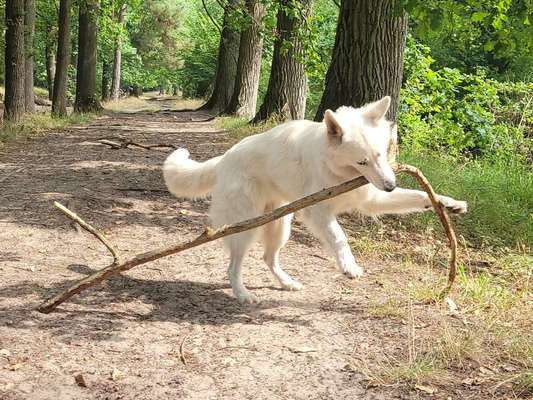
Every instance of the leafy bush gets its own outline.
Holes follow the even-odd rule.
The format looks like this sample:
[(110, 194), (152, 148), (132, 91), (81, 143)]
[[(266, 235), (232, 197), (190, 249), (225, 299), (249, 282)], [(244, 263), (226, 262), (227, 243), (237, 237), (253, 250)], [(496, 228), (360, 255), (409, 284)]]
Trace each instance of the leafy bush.
[(522, 83), (502, 83), (487, 78), (483, 71), (479, 70), (474, 74), (466, 74), (452, 68), (432, 69), (433, 60), (429, 48), (409, 39), (405, 54), (405, 81), (402, 89), (399, 122), (404, 145), (416, 150), (427, 148), (438, 150), (443, 150), (452, 155), (486, 156), (495, 159), (515, 158), (518, 152), (523, 160), (531, 151), (531, 124), (533, 85)]

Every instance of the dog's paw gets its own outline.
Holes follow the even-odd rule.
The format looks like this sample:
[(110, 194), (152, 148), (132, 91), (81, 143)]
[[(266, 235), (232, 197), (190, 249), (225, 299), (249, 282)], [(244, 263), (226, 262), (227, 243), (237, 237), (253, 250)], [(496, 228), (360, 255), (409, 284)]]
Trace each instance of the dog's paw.
[(299, 282), (295, 280), (289, 280), (291, 281), (287, 281), (281, 282), (281, 285), (284, 290), (291, 291), (298, 291), (302, 289), (303, 287), (303, 285)]
[(236, 294), (237, 299), (240, 304), (245, 305), (251, 305), (260, 303), (260, 301), (258, 297), (248, 292), (244, 293), (242, 293)]
[(351, 279), (361, 277), (363, 274), (363, 269), (358, 265), (351, 265), (353, 266), (348, 266), (344, 267), (341, 271), (344, 275)]
[(453, 214), (463, 214), (467, 212), (467, 202), (463, 201), (459, 201), (449, 197), (445, 196), (439, 196), (438, 199), (439, 203), (447, 209), (447, 211)]

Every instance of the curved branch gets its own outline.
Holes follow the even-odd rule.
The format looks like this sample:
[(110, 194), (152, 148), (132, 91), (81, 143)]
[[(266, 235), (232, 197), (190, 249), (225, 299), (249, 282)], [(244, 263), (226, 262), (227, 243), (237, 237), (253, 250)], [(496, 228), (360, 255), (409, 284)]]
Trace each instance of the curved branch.
[(205, 2), (205, 0), (202, 0), (202, 3), (205, 11), (207, 15), (211, 21), (215, 26), (221, 35), (222, 35), (222, 29), (220, 26), (214, 19), (209, 12)]
[(54, 206), (64, 213), (66, 216), (75, 222), (84, 229), (96, 237), (110, 252), (114, 259), (113, 264), (118, 264), (120, 260), (119, 254), (115, 248), (107, 239), (104, 235), (95, 228), (86, 222), (75, 213), (70, 210), (58, 202), (54, 202)]
[(449, 292), (455, 280), (457, 268), (457, 239), (449, 217), (444, 206), (439, 203), (435, 193), (429, 182), (419, 169), (413, 166), (405, 164), (397, 164), (394, 168), (396, 172), (400, 172), (406, 173), (416, 178), (417, 181), (427, 194), (443, 226), (448, 239), (450, 251), (450, 256), (448, 276), (448, 281), (446, 286), (440, 294), (441, 299), (445, 297)]

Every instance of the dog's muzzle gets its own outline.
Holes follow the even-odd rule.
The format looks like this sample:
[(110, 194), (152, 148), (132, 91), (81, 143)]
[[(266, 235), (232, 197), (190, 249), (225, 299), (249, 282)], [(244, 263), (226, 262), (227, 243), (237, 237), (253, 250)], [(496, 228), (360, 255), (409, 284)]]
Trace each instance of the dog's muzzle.
[(384, 185), (384, 191), (388, 192), (392, 192), (396, 187), (396, 184), (393, 182), (385, 181), (383, 187)]

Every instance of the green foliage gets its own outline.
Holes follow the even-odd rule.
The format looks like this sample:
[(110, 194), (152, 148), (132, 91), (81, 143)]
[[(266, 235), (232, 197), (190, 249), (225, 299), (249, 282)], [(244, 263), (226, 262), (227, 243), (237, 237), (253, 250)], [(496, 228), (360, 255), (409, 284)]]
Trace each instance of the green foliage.
[[(179, 53), (181, 67), (177, 75), (179, 84), (185, 97), (206, 97), (209, 93), (213, 83), (213, 79), (216, 71), (218, 49), (220, 38), (220, 33), (209, 18), (204, 10), (200, 8), (194, 8), (189, 11), (182, 33), (184, 37), (193, 38), (197, 39), (184, 44)], [(223, 9), (217, 6), (208, 8), (210, 15), (217, 20), (222, 21)]]
[(467, 72), (473, 72), (480, 67), (487, 69), (492, 77), (504, 75), (513, 80), (530, 80), (533, 76), (533, 27), (531, 23), (533, 12), (533, 3), (529, 0), (468, 0), (464, 1), (444, 0), (403, 0), (399, 3), (409, 12), (413, 35), (421, 42), (431, 47), (439, 66), (455, 67)]
[(416, 150), (427, 148), (444, 151), (452, 155), (480, 155), (496, 159), (516, 158), (517, 154), (524, 160), (531, 151), (531, 117), (533, 110), (531, 99), (533, 95), (533, 84), (519, 84), (503, 83), (487, 78), (484, 72), (479, 70), (472, 74), (466, 74), (456, 69), (445, 67), (437, 70), (431, 69), (434, 61), (430, 54), (429, 48), (410, 39), (405, 54), (405, 83), (401, 93), (401, 104), (399, 121), (403, 144)]

